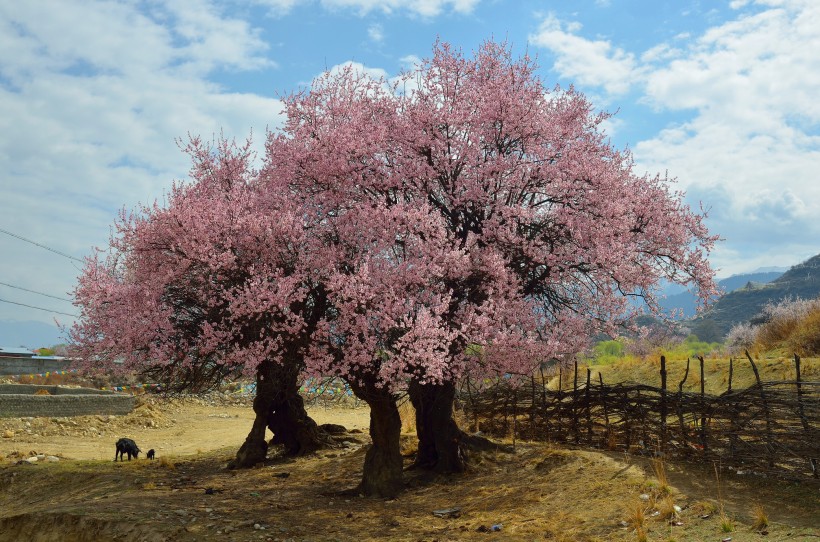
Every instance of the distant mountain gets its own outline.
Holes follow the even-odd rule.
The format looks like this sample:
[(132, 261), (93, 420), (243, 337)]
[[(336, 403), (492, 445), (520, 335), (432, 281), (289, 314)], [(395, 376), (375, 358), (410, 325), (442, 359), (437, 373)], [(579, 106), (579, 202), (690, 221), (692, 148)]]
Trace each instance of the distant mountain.
[(766, 303), (778, 301), (786, 297), (812, 299), (820, 296), (820, 254), (802, 263), (794, 266), (773, 281), (763, 284), (751, 280), (745, 285), (721, 297), (708, 311), (691, 321), (691, 331), (704, 341), (722, 341), (733, 325), (749, 320), (758, 314)]
[(0, 321), (0, 345), (10, 347), (23, 347), (31, 349), (52, 346), (66, 341), (61, 336), (60, 330), (56, 326), (37, 321)]
[[(718, 281), (719, 288), (725, 293), (729, 293), (745, 286), (750, 283), (757, 284), (763, 284), (768, 283), (780, 277), (784, 273), (777, 271), (766, 271), (735, 275)], [(666, 293), (667, 297), (659, 302), (664, 311), (669, 312), (674, 309), (679, 309), (683, 311), (683, 318), (693, 318), (696, 314), (696, 299), (695, 295), (687, 290), (681, 292), (672, 294)]]
[(773, 266), (767, 266), (758, 268), (750, 273), (757, 273), (776, 272), (781, 274), (789, 270), (789, 267)]

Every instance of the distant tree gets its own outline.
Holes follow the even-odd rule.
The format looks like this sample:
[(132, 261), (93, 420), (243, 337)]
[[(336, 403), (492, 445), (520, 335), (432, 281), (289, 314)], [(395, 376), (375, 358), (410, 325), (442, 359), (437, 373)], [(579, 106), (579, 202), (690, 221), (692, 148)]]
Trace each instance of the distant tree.
[(204, 391), (242, 374), (256, 376), (255, 423), (234, 464), (248, 467), (266, 458), (265, 427), (274, 432), (274, 442), (282, 443), (290, 454), (308, 453), (323, 444), (323, 436), (306, 413), (297, 385), (310, 335), (324, 316), (322, 287), (314, 275), (300, 212), (278, 191), (259, 196), (257, 172), (252, 169), (249, 143), (241, 147), (222, 139), (213, 147), (193, 138), (185, 149), (192, 157), (191, 183), (174, 184), (163, 206), (157, 203), (133, 213), (122, 212), (104, 259), (99, 252), (87, 260), (74, 295), (82, 316), (70, 332), (75, 354), (86, 367), (115, 371), (137, 370), (159, 380), (167, 391)]

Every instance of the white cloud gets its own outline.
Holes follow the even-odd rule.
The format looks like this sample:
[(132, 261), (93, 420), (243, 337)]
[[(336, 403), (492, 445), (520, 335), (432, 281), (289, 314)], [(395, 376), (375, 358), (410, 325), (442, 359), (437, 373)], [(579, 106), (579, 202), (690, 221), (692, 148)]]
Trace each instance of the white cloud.
[[(190, 162), (175, 145), (175, 139), (200, 134), (207, 139), (223, 130), (226, 136), (244, 138), (253, 130), (260, 149), (266, 127), (280, 124), (282, 104), (278, 100), (223, 90), (208, 78), (213, 69), (234, 71), (268, 69), (275, 65), (266, 55), (267, 46), (246, 22), (224, 15), (210, 3), (199, 0), (192, 10), (177, 3), (153, 4), (142, 10), (135, 5), (104, 2), (29, 2), (0, 5), (0, 169), (4, 172), (0, 185), (0, 227), (78, 257), (88, 254), (92, 245), (104, 245), (117, 210), (160, 198), (173, 179), (186, 178)], [(0, 254), (15, 256), (0, 258), (0, 281), (61, 296), (72, 289), (79, 265), (12, 237), (0, 234)], [(0, 319), (52, 321), (50, 314), (0, 303)], [(0, 297), (73, 313), (71, 306), (47, 304), (22, 293), (1, 291)]]
[(374, 42), (379, 43), (383, 42), (385, 37), (384, 32), (382, 25), (376, 23), (369, 26), (368, 29), (368, 35), (370, 39)]
[(628, 91), (633, 81), (641, 77), (641, 69), (633, 54), (612, 45), (609, 41), (585, 39), (577, 34), (582, 28), (579, 23), (564, 23), (556, 18), (554, 14), (549, 14), (543, 20), (537, 33), (528, 38), (534, 45), (550, 49), (556, 56), (554, 67), (561, 77), (572, 79), (583, 85), (603, 87), (610, 95), (621, 95)]
[[(424, 17), (435, 17), (447, 11), (464, 14), (471, 13), (481, 0), (319, 0), (320, 5), (327, 9), (351, 9), (362, 15), (377, 12), (388, 14), (402, 12)], [(271, 8), (272, 15), (284, 15), (298, 5), (311, 5), (317, 0), (255, 0), (256, 3)]]
[(389, 13), (404, 11), (425, 17), (436, 17), (449, 8), (452, 11), (458, 13), (470, 13), (480, 0), (321, 0), (322, 6), (330, 8), (353, 8), (364, 14), (374, 11), (379, 11), (383, 13)]
[[(713, 206), (712, 228), (730, 243), (744, 243), (743, 252), (776, 264), (794, 264), (800, 258), (820, 252), (817, 241), (820, 237), (820, 184), (816, 180), (820, 154), (820, 54), (820, 3), (809, 0), (765, 0), (754, 2), (733, 2), (736, 18), (713, 26), (701, 34), (662, 43), (634, 56), (607, 41), (586, 38), (550, 14), (532, 41), (556, 54), (555, 70), (585, 85), (616, 95), (628, 89), (640, 94), (639, 99), (659, 111), (678, 111), (689, 118), (669, 125), (656, 135), (633, 146), (639, 170), (667, 171), (678, 178), (681, 186)], [(732, 268), (737, 249), (720, 249), (714, 254), (719, 267)]]

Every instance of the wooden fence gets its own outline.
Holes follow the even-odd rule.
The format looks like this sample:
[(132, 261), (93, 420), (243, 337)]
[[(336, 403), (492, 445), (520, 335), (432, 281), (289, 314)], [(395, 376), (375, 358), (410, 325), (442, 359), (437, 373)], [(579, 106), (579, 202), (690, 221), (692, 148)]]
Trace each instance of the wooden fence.
[(795, 356), (795, 380), (762, 383), (754, 360), (746, 353), (756, 378), (756, 384), (746, 389), (732, 390), (732, 373), (735, 360), (730, 363), (727, 391), (717, 396), (704, 394), (704, 359), (699, 357), (701, 393), (684, 392), (683, 387), (690, 373), (688, 359), (686, 373), (676, 389), (667, 389), (666, 359), (661, 356), (660, 387), (628, 383), (607, 385), (599, 375), (596, 382), (589, 369), (580, 375), (576, 362), (572, 389), (552, 391), (546, 389), (546, 379), (533, 377), (528, 384), (514, 384), (504, 380), (480, 387), (468, 380), (463, 382), (459, 391), (459, 400), (469, 423), (487, 434), (588, 445), (602, 448), (715, 462), (741, 472), (818, 482), (818, 459), (820, 455), (820, 382), (806, 382), (801, 380), (799, 356)]

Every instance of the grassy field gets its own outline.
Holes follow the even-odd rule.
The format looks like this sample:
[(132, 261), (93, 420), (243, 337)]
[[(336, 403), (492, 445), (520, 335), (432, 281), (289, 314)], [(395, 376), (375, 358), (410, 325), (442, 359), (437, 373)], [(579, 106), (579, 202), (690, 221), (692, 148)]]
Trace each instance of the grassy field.
[[(632, 358), (626, 358), (604, 365), (590, 365), (596, 383), (599, 372), (605, 383), (634, 382), (660, 387), (660, 357), (645, 360)], [(754, 358), (762, 381), (795, 380), (795, 365), (793, 357), (770, 355)], [(729, 374), (729, 358), (705, 357), (704, 362), (704, 371), (705, 393), (716, 395), (727, 391)], [(732, 384), (733, 389), (742, 389), (754, 385), (755, 379), (751, 364), (744, 356), (734, 358)], [(686, 358), (667, 358), (667, 389), (677, 391), (679, 383), (683, 380), (686, 369)], [(806, 358), (801, 360), (801, 380), (806, 381), (820, 381), (820, 358)], [(701, 383), (699, 360), (691, 357), (690, 362), (689, 374), (683, 387), (684, 391), (699, 392)], [(565, 375), (565, 387), (572, 384), (572, 375)], [(585, 370), (579, 378), (585, 378)]]

